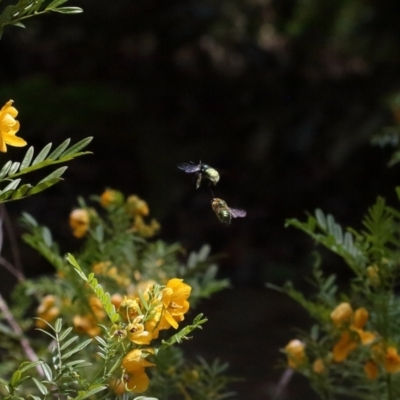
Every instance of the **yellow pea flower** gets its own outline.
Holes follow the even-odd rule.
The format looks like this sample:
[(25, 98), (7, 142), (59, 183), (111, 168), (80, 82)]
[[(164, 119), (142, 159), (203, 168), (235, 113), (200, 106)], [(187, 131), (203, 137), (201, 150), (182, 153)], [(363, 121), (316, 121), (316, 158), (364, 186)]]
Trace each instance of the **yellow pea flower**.
[(336, 362), (341, 362), (347, 359), (348, 355), (357, 347), (357, 343), (352, 336), (349, 331), (344, 331), (341, 336), (339, 340), (335, 345), (333, 348), (333, 360)]
[(78, 315), (74, 316), (73, 320), (73, 324), (75, 328), (76, 331), (82, 334), (86, 334), (92, 337), (98, 336), (101, 332), (101, 328), (99, 327), (97, 322), (93, 315), (91, 314), (87, 314), (82, 316)]
[(301, 341), (297, 339), (293, 339), (295, 340), (292, 340), (286, 345), (284, 349), (287, 355), (287, 358), (288, 366), (294, 369), (295, 369), (306, 361), (305, 350), (305, 344)]
[(109, 207), (113, 205), (120, 205), (124, 202), (124, 197), (122, 193), (118, 191), (110, 189), (106, 189), (102, 194), (100, 197), (100, 204), (105, 208)]
[(176, 329), (178, 327), (178, 323), (184, 319), (184, 315), (189, 309), (189, 302), (186, 300), (189, 296), (191, 291), (191, 287), (183, 282), (183, 280), (175, 278), (168, 281), (166, 287), (162, 292), (162, 300), (164, 307), (164, 316), (167, 321), (170, 325)]
[(391, 346), (386, 349), (386, 353), (384, 359), (384, 366), (387, 372), (390, 373), (396, 373), (400, 371), (400, 357), (396, 348)]
[(127, 198), (126, 205), (126, 209), (128, 213), (134, 216), (148, 216), (149, 214), (149, 208), (147, 202), (146, 202), (135, 195), (132, 195)]
[(69, 224), (72, 230), (72, 234), (77, 238), (81, 238), (86, 235), (87, 231), (88, 231), (89, 227), (90, 220), (88, 211), (84, 209), (75, 209), (70, 213), (69, 220)]
[(109, 381), (109, 386), (113, 391), (116, 395), (121, 396), (126, 392), (124, 382), (120, 379), (111, 378)]
[(325, 366), (323, 360), (320, 358), (319, 358), (314, 361), (312, 368), (315, 373), (320, 374), (324, 373), (325, 369)]
[(126, 373), (124, 377), (126, 384), (127, 389), (135, 393), (140, 393), (145, 391), (148, 387), (149, 383), (149, 379), (145, 371), (145, 367), (155, 366), (155, 364), (148, 362), (143, 356), (143, 350), (136, 349), (129, 352), (124, 358), (122, 362), (122, 366)]
[(368, 379), (373, 380), (375, 380), (378, 376), (379, 371), (378, 368), (377, 364), (373, 361), (369, 360), (365, 365), (364, 363), (364, 371), (368, 378)]
[(359, 329), (362, 329), (368, 321), (369, 315), (368, 311), (364, 308), (359, 308), (354, 312), (353, 321), (353, 326)]
[(153, 338), (151, 333), (146, 330), (142, 322), (140, 321), (144, 320), (142, 314), (141, 316), (137, 316), (126, 328), (127, 332), (127, 335), (130, 341), (132, 341), (132, 342), (140, 345), (149, 344)]
[(36, 320), (35, 324), (37, 328), (44, 329), (49, 327), (44, 321), (51, 322), (56, 319), (60, 312), (59, 308), (56, 305), (56, 297), (52, 295), (47, 295), (42, 299), (41, 303), (37, 309), (37, 316), (43, 320)]
[(349, 322), (353, 314), (353, 310), (350, 304), (346, 302), (342, 302), (344, 303), (339, 304), (332, 312), (330, 316), (333, 323), (337, 326), (341, 326), (343, 322)]
[(123, 300), (122, 294), (116, 293), (111, 296), (111, 302), (114, 306), (117, 311)]
[(7, 152), (7, 144), (11, 146), (20, 147), (26, 146), (27, 142), (21, 138), (16, 136), (20, 126), (19, 122), (14, 119), (18, 115), (18, 111), (12, 106), (13, 100), (10, 100), (1, 108), (0, 113), (0, 152)]

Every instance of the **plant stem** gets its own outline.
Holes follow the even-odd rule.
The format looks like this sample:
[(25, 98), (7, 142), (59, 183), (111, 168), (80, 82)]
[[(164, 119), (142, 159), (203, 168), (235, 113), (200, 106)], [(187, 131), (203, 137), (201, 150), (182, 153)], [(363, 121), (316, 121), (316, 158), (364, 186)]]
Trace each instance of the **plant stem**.
[[(0, 293), (0, 309), (2, 312), (9, 325), (12, 329), (17, 335), (20, 339), (20, 343), (24, 353), (30, 361), (34, 362), (39, 360), (39, 359), (29, 342), (24, 336), (23, 332), (21, 328), (10, 311), (8, 306), (4, 299)], [(44, 378), (44, 374), (39, 364), (36, 368), (40, 376)]]

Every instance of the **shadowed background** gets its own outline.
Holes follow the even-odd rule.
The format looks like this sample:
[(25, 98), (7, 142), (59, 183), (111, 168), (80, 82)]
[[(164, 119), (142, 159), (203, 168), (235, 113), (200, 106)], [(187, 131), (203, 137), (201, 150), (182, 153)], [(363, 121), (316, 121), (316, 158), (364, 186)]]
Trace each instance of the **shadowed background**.
[[(230, 373), (246, 379), (233, 385), (240, 399), (269, 399), (283, 370), (275, 368), (280, 358), (279, 351), (295, 334), (291, 327), (308, 328), (310, 321), (293, 301), (264, 287), (267, 281), (280, 285), (289, 278), (306, 291), (304, 276), (311, 271), (313, 244), (305, 235), (284, 227), (285, 218), (305, 218), (305, 212), (320, 207), (345, 226), (360, 227), (360, 218), (379, 194), (395, 204), (393, 185), (398, 184), (398, 169), (385, 167), (392, 150), (370, 146), (370, 136), (395, 123), (387, 99), (400, 88), (400, 28), (397, 2), (348, 1), (252, 0), (117, 0), (88, 0), (69, 4), (84, 7), (84, 13), (76, 16), (50, 15), (27, 21), (27, 30), (7, 27), (0, 43), (0, 97), (2, 104), (11, 98), (20, 113), (21, 136), (38, 150), (50, 141), (57, 145), (70, 136), (74, 142), (88, 136), (95, 136), (89, 148), (95, 154), (72, 161), (62, 183), (38, 196), (7, 206), (14, 219), (25, 210), (50, 227), (66, 252), (76, 249), (80, 243), (71, 237), (67, 218), (79, 195), (100, 194), (107, 186), (147, 199), (152, 213), (162, 224), (161, 238), (169, 242), (180, 241), (190, 252), (209, 242), (215, 252), (227, 255), (221, 261), (221, 276), (231, 278), (232, 288), (201, 304), (197, 311), (204, 312), (210, 321), (185, 348), (190, 355), (217, 358), (231, 363)], [(222, 176), (214, 194), (226, 200), (230, 207), (247, 209), (247, 218), (235, 220), (229, 228), (220, 225), (210, 207), (211, 196), (205, 184), (196, 192), (193, 177), (178, 170), (177, 163), (200, 160), (216, 167)], [(23, 244), (20, 253), (27, 276), (51, 272), (50, 267)], [(287, 389), (286, 399), (313, 399), (302, 379), (294, 378)], [(324, 253), (324, 267), (346, 281), (347, 270), (335, 256)], [(11, 147), (3, 160), (20, 158), (21, 152)], [(5, 276), (3, 284), (8, 287), (14, 281)]]

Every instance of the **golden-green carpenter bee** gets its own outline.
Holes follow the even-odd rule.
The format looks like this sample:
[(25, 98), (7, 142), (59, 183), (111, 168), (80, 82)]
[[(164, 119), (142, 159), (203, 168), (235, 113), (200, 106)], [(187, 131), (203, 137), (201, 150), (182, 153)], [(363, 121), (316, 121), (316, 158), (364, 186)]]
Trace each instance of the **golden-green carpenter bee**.
[(197, 178), (196, 185), (196, 189), (199, 189), (202, 179), (205, 178), (211, 181), (215, 186), (220, 178), (218, 171), (208, 165), (203, 163), (201, 161), (197, 164), (193, 162), (179, 164), (177, 167), (187, 173), (196, 173)]
[(247, 212), (245, 210), (239, 209), (235, 209), (228, 207), (226, 202), (224, 200), (217, 198), (213, 198), (211, 202), (212, 209), (213, 209), (221, 223), (226, 224), (230, 224), (233, 217), (234, 218), (241, 217), (241, 218), (246, 216)]

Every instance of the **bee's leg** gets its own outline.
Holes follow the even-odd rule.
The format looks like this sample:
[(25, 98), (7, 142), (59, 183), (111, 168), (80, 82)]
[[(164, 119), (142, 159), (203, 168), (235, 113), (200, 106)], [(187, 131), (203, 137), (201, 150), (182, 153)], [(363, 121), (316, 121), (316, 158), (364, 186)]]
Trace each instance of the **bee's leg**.
[(196, 182), (196, 188), (197, 190), (200, 186), (202, 178), (202, 174), (200, 173), (198, 173), (198, 178)]

